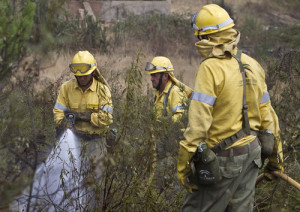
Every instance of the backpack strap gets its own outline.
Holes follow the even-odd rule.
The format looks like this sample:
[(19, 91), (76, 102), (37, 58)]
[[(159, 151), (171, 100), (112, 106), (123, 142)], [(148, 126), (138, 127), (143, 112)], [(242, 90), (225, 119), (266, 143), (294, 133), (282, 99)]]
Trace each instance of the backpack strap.
[(242, 75), (243, 81), (243, 107), (242, 111), (243, 121), (243, 128), (244, 128), (247, 135), (250, 135), (250, 127), (249, 120), (247, 112), (248, 106), (246, 102), (246, 75), (245, 68), (241, 61), (241, 57), (242, 51), (240, 50), (238, 50), (236, 55), (231, 55), (238, 61), (239, 65), (239, 68)]
[(163, 107), (164, 111), (168, 111), (166, 109), (167, 106), (170, 93), (171, 90), (175, 84), (172, 83), (172, 84), (169, 89), (167, 93), (164, 98)]
[(241, 130), (235, 134), (223, 140), (212, 148), (212, 150), (216, 153), (218, 153), (224, 150), (228, 147), (235, 143), (235, 142), (248, 135), (257, 135), (257, 132), (251, 130), (250, 127), (249, 120), (247, 112), (248, 106), (246, 102), (246, 74), (245, 69), (251, 70), (243, 66), (247, 66), (247, 64), (242, 64), (241, 59), (241, 55), (242, 51), (238, 50), (237, 54), (232, 56), (237, 60), (239, 64), (239, 68), (242, 75), (243, 83), (243, 99), (242, 118), (243, 126)]

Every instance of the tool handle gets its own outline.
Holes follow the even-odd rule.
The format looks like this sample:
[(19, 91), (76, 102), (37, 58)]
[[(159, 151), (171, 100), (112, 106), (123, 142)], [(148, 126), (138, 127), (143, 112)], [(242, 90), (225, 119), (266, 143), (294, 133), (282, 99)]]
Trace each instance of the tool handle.
[(290, 177), (283, 173), (279, 171), (275, 171), (271, 173), (278, 177), (287, 182), (299, 190), (300, 190), (300, 184)]
[(265, 177), (263, 172), (262, 174), (260, 174), (257, 178), (256, 183), (256, 187)]
[[(290, 177), (283, 173), (279, 171), (273, 171), (275, 172), (271, 172), (271, 174), (276, 176), (287, 182), (299, 190), (300, 190), (300, 184), (296, 181)], [(264, 174), (260, 174), (257, 178), (256, 183), (257, 186), (265, 177), (265, 175)]]

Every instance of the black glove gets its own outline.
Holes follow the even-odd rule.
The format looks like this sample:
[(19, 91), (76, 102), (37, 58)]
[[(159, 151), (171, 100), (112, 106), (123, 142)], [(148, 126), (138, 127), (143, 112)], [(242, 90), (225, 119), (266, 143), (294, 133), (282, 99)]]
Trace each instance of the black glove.
[(56, 139), (59, 139), (67, 127), (67, 123), (66, 118), (63, 118), (60, 124), (61, 125), (56, 126)]
[(56, 139), (59, 139), (63, 133), (64, 131), (64, 129), (62, 127), (58, 126), (56, 128)]
[(264, 169), (264, 175), (266, 180), (269, 181), (273, 182), (274, 183), (278, 183), (280, 179), (280, 178), (276, 176), (273, 174), (272, 173), (272, 172), (277, 171), (283, 171), (280, 168), (273, 164), (269, 162)]
[(91, 113), (89, 112), (73, 112), (75, 116), (75, 122), (77, 121), (81, 121), (90, 122), (91, 120)]
[(112, 130), (111, 128), (107, 134), (106, 141), (107, 145), (107, 149), (109, 153), (113, 153), (113, 148), (112, 150), (113, 146), (117, 145), (116, 144), (117, 130), (118, 129), (113, 128)]

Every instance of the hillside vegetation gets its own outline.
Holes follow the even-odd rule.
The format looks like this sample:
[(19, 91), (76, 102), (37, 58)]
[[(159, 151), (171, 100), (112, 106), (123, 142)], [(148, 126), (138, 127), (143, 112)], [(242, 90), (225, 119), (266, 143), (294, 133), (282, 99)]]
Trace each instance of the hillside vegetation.
[[(104, 25), (87, 17), (82, 20), (72, 20), (63, 7), (65, 0), (49, 1), (45, 0), (25, 1), (0, 1), (0, 46), (1, 52), (0, 63), (0, 97), (1, 101), (0, 118), (0, 209), (6, 210), (14, 197), (30, 184), (34, 172), (38, 164), (43, 161), (56, 141), (52, 110), (56, 100), (58, 89), (64, 81), (73, 77), (68, 70), (68, 66), (74, 54), (79, 50), (88, 50), (95, 55), (101, 71), (111, 86), (114, 106), (114, 120), (113, 127), (118, 130), (117, 143), (112, 154), (107, 159), (106, 177), (99, 182), (93, 182), (97, 188), (106, 188), (98, 191), (100, 197), (99, 206), (104, 211), (178, 211), (185, 194), (176, 177), (176, 163), (178, 143), (182, 136), (179, 126), (168, 119), (156, 121), (153, 112), (153, 90), (149, 85), (149, 79), (143, 71), (145, 62), (160, 54), (170, 58), (175, 68), (175, 75), (193, 88), (194, 76), (199, 66), (200, 58), (193, 44), (198, 40), (193, 35), (193, 31), (190, 26), (190, 17), (197, 9), (190, 0), (184, 7), (179, 1), (171, 1), (182, 8), (171, 15), (157, 14), (146, 16), (130, 16), (125, 21)], [(268, 88), (270, 92), (272, 104), (279, 117), (284, 153), (285, 173), (299, 182), (300, 138), (299, 132), (300, 126), (300, 16), (296, 9), (300, 7), (300, 2), (291, 0), (281, 1), (250, 1), (239, 7), (230, 1), (206, 1), (217, 3), (227, 9), (235, 19), (236, 26), (241, 32), (241, 41), (239, 47), (258, 60), (265, 69)], [(255, 211), (298, 211), (300, 206), (300, 192), (285, 182), (274, 184), (266, 181), (256, 186)], [(163, 162), (161, 166), (156, 165), (154, 147), (160, 144), (165, 152), (161, 155)], [(154, 171), (162, 180), (162, 189), (157, 189), (157, 183), (154, 176)], [(185, 126), (188, 120), (184, 117)]]

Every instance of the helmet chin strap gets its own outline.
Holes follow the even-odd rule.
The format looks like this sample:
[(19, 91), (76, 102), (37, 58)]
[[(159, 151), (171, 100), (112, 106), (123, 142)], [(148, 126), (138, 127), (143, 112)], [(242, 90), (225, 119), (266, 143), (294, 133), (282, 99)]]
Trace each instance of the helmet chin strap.
[(159, 81), (159, 82), (156, 88), (159, 92), (162, 82), (162, 79), (164, 74), (162, 71)]

